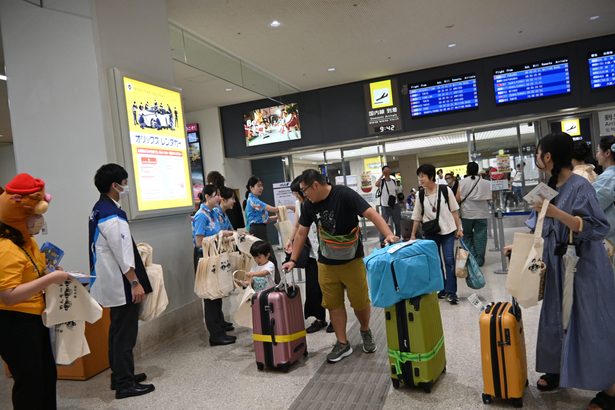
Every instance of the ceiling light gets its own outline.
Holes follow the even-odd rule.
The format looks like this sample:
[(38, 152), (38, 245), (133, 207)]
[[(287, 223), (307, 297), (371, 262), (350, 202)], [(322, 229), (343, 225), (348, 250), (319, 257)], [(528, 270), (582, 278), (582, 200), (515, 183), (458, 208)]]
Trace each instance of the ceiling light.
[(232, 88), (225, 88), (225, 91), (228, 92), (232, 91)]
[(281, 23), (279, 21), (275, 20), (273, 20), (269, 25), (271, 26), (269, 27), (275, 28), (280, 27)]
[(336, 70), (336, 69), (335, 67), (331, 67), (327, 69), (327, 71), (332, 72)]
[(7, 80), (7, 76), (5, 75), (0, 75), (0, 80), (4, 80), (5, 81)]
[(448, 43), (448, 48), (451, 48), (456, 47), (457, 44), (455, 43), (450, 43), (449, 45)]
[(596, 16), (591, 16), (589, 19), (593, 21), (598, 19), (601, 17), (598, 15), (594, 15)]
[(446, 25), (445, 28), (450, 29), (456, 26), (453, 24), (448, 24), (450, 25)]

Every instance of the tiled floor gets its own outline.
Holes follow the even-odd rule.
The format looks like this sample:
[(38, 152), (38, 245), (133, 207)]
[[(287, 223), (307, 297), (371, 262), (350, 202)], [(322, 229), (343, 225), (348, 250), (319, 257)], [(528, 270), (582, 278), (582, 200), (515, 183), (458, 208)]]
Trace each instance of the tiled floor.
[[(175, 339), (137, 360), (137, 371), (147, 372), (149, 382), (155, 383), (156, 391), (145, 396), (115, 401), (113, 392), (109, 388), (109, 370), (86, 382), (58, 381), (58, 407), (65, 409), (231, 409), (250, 408), (285, 409), (292, 405), (297, 408), (344, 408), (339, 405), (339, 382), (352, 386), (354, 382), (364, 382), (352, 369), (368, 370), (373, 366), (371, 383), (381, 385), (388, 382), (388, 375), (375, 366), (388, 366), (383, 355), (367, 355), (360, 350), (360, 342), (353, 315), (349, 312), (350, 341), (356, 347), (355, 352), (344, 361), (358, 362), (359, 366), (324, 363), (326, 355), (335, 341), (334, 335), (322, 331), (308, 336), (309, 359), (302, 360), (287, 373), (269, 371), (259, 372), (255, 366), (250, 332), (246, 329), (237, 330), (238, 341), (234, 345), (211, 348), (207, 342), (207, 335), (201, 326), (192, 333)], [(460, 305), (452, 306), (445, 301), (440, 301), (446, 341), (447, 371), (436, 384), (430, 395), (418, 390), (403, 388), (398, 390), (388, 387), (378, 401), (368, 396), (369, 408), (399, 409), (440, 409), (513, 408), (509, 403), (496, 402), (490, 405), (483, 405), (481, 400), (482, 384), (478, 324), (479, 311), (465, 299), (473, 292), (460, 280), (459, 285)], [(594, 393), (570, 389), (540, 394), (534, 386), (538, 376), (533, 370), (536, 335), (539, 307), (523, 310), (528, 357), (530, 385), (524, 397), (524, 409), (584, 409)], [(485, 273), (488, 285), (477, 292), (484, 301), (506, 300), (504, 286), (506, 275), (497, 275), (492, 272), (499, 267), (500, 258), (497, 252), (488, 252)], [(0, 378), (0, 409), (10, 408), (10, 389), (12, 382), (1, 373)], [(374, 330), (384, 331), (374, 321), (382, 320), (382, 311), (375, 311), (372, 320)], [(299, 405), (314, 394), (319, 406)], [(331, 378), (332, 383), (316, 383), (320, 378)], [(507, 229), (507, 236), (512, 237), (513, 229)], [(329, 406), (325, 403), (328, 396), (331, 402)], [(380, 345), (380, 352), (387, 348)]]

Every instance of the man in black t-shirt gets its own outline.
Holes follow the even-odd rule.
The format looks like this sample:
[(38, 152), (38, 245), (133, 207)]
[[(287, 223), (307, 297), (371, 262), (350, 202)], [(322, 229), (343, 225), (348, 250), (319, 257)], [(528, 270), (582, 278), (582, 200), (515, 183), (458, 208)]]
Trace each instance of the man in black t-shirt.
[(325, 178), (318, 170), (308, 169), (302, 173), (300, 185), (302, 192), (308, 200), (303, 203), (299, 226), (293, 242), (293, 250), (290, 260), (282, 266), (287, 271), (293, 269), (303, 247), (312, 223), (316, 223), (319, 238), (318, 277), (323, 296), (323, 306), (329, 310), (337, 340), (333, 349), (327, 356), (328, 362), (336, 362), (352, 354), (352, 348), (348, 342), (346, 334), (347, 316), (344, 301), (345, 289), (360, 325), (364, 353), (373, 353), (376, 349), (369, 326), (371, 308), (368, 293), (365, 266), (362, 259), (364, 252), (361, 242), (358, 215), (368, 218), (384, 236), (387, 243), (396, 242), (400, 239), (392, 233), (389, 226), (379, 214), (355, 191), (345, 186), (332, 186), (327, 183)]

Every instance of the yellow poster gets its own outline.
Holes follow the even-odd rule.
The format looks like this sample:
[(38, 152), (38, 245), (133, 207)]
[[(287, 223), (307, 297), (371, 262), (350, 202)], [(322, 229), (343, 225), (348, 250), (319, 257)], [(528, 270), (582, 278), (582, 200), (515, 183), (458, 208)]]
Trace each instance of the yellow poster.
[(123, 81), (126, 103), (128, 123), (135, 181), (138, 210), (144, 211), (183, 207), (192, 205), (191, 187), (184, 122), (180, 93), (136, 80), (124, 76)]
[(458, 174), (461, 178), (462, 177), (467, 173), (467, 164), (463, 164), (461, 165), (451, 166), (447, 167), (437, 168), (437, 170), (442, 169), (443, 171), (443, 175), (445, 175), (448, 173), (452, 173), (456, 177)]
[(371, 105), (372, 109), (388, 107), (394, 105), (393, 96), (393, 91), (391, 83), (391, 79), (382, 81), (370, 83), (370, 87)]

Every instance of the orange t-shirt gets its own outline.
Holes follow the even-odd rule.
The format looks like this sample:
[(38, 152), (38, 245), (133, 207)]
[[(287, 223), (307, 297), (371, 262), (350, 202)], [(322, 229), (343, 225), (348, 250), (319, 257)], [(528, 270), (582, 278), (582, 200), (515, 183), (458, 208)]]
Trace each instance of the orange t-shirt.
[[(41, 275), (45, 273), (45, 255), (39, 251), (39, 247), (33, 237), (25, 243), (24, 248), (37, 264), (38, 273), (30, 259), (23, 250), (8, 239), (4, 238), (0, 238), (0, 291), (12, 289), (20, 285), (34, 280), (39, 277), (39, 271)], [(26, 300), (10, 306), (3, 304), (0, 300), (0, 310), (7, 310), (33, 314), (41, 314), (45, 307), (43, 292), (41, 291)]]

